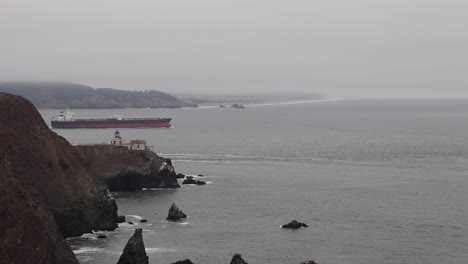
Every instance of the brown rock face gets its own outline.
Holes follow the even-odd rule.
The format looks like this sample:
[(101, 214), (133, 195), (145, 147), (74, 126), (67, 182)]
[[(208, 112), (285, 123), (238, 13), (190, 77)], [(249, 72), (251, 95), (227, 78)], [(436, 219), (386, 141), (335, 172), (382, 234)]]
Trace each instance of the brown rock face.
[(11, 175), (11, 168), (9, 162), (2, 156), (0, 160), (0, 254), (0, 263), (16, 263), (20, 264), (39, 263), (51, 263), (78, 264), (78, 261), (69, 246), (68, 246), (49, 212), (40, 206), (41, 205), (30, 196), (30, 191), (22, 187), (17, 183), (14, 175)]
[(44, 122), (41, 116), (30, 102), (21, 97), (0, 93), (0, 157), (4, 164), (8, 164), (9, 173), (39, 204), (53, 215), (55, 219), (60, 232), (65, 236), (81, 235), (94, 229), (105, 230), (111, 230), (116, 227), (117, 207), (104, 185), (95, 179), (92, 172), (78, 151), (74, 148), (63, 138), (52, 132)]
[(138, 227), (135, 231), (134, 235), (129, 239), (117, 264), (148, 264), (148, 257), (146, 254), (145, 248), (142, 235), (142, 229)]

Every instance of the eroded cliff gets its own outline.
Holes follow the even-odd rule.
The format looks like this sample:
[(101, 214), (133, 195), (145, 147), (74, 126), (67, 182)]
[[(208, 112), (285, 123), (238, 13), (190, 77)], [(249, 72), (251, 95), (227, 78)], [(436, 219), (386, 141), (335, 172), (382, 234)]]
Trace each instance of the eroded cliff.
[[(111, 230), (116, 227), (117, 213), (117, 205), (106, 188), (100, 181), (94, 178), (91, 168), (82, 157), (80, 153), (63, 138), (51, 131), (33, 105), (24, 98), (0, 92), (0, 157), (4, 164), (9, 164), (9, 173), (5, 178), (14, 177), (16, 182), (36, 201), (38, 205), (53, 216), (59, 230), (65, 237), (78, 235), (94, 230)], [(8, 189), (7, 181), (1, 181), (2, 187)], [(6, 226), (6, 230), (15, 226)]]
[(160, 157), (154, 152), (147, 150), (129, 150), (126, 146), (104, 145), (87, 145), (85, 146), (77, 146), (76, 149), (85, 157), (87, 166), (92, 169), (96, 176), (104, 181), (111, 191), (131, 191), (140, 190), (144, 188), (180, 188), (171, 160)]

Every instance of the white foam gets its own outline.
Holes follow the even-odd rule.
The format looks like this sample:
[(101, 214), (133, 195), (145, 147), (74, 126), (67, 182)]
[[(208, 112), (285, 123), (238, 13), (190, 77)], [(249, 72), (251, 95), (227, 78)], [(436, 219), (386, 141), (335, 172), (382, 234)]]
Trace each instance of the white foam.
[(86, 233), (80, 236), (82, 237), (80, 238), (93, 240), (97, 239), (96, 236), (92, 233)]
[(94, 252), (99, 252), (103, 251), (103, 248), (87, 247), (83, 247), (79, 248), (75, 250), (72, 251), (76, 254), (80, 254)]
[(140, 225), (138, 224), (140, 223), (134, 222), (132, 223), (134, 224), (130, 224), (126, 222), (122, 223), (119, 223), (118, 226), (121, 227), (132, 227)]
[(187, 174), (185, 178), (187, 178), (187, 176), (195, 178), (203, 178), (206, 176), (201, 176), (195, 175)]
[(161, 248), (145, 248), (146, 252), (171, 252), (178, 251), (174, 249), (159, 247)]
[(325, 99), (305, 100), (288, 101), (284, 102), (268, 103), (249, 104), (245, 104), (245, 105), (250, 107), (263, 106), (285, 105), (305, 104), (312, 103), (321, 103), (330, 102), (341, 101), (345, 99), (343, 98), (327, 98), (329, 99)]
[(126, 216), (135, 218), (139, 220), (143, 219), (142, 218), (141, 216), (135, 215), (126, 215)]

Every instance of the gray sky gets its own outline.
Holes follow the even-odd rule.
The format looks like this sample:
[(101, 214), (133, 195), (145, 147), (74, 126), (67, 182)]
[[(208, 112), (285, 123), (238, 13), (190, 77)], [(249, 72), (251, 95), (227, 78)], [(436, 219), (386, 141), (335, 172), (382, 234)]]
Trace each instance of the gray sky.
[(378, 97), (447, 97), (468, 96), (468, 0), (213, 0), (0, 0), (0, 80), (30, 80), (67, 81), (99, 87), (107, 87), (130, 90), (153, 89), (169, 92), (208, 93), (304, 91), (319, 92), (333, 96)]

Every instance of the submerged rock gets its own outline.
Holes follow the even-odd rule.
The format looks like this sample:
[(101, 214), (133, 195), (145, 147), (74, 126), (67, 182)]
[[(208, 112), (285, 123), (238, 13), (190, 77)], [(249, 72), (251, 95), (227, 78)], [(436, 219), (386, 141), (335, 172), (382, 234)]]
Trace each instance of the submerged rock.
[(174, 263), (171, 264), (195, 264), (188, 259), (184, 259), (186, 260), (180, 260)]
[(310, 227), (307, 224), (296, 221), (298, 220), (294, 220), (289, 223), (281, 226), (282, 228), (286, 228), (297, 229), (303, 227)]
[(146, 253), (142, 233), (142, 229), (137, 227), (133, 236), (129, 239), (117, 264), (148, 264), (149, 262), (148, 257)]
[(182, 212), (175, 204), (176, 203), (173, 203), (170, 208), (168, 213), (167, 220), (176, 221), (187, 217), (187, 215)]
[(205, 182), (206, 181), (196, 180), (192, 177), (188, 177), (181, 183), (184, 184), (193, 184), (200, 185), (204, 185), (207, 183)]
[(235, 254), (232, 258), (230, 264), (248, 264), (247, 262), (243, 260), (240, 254)]

